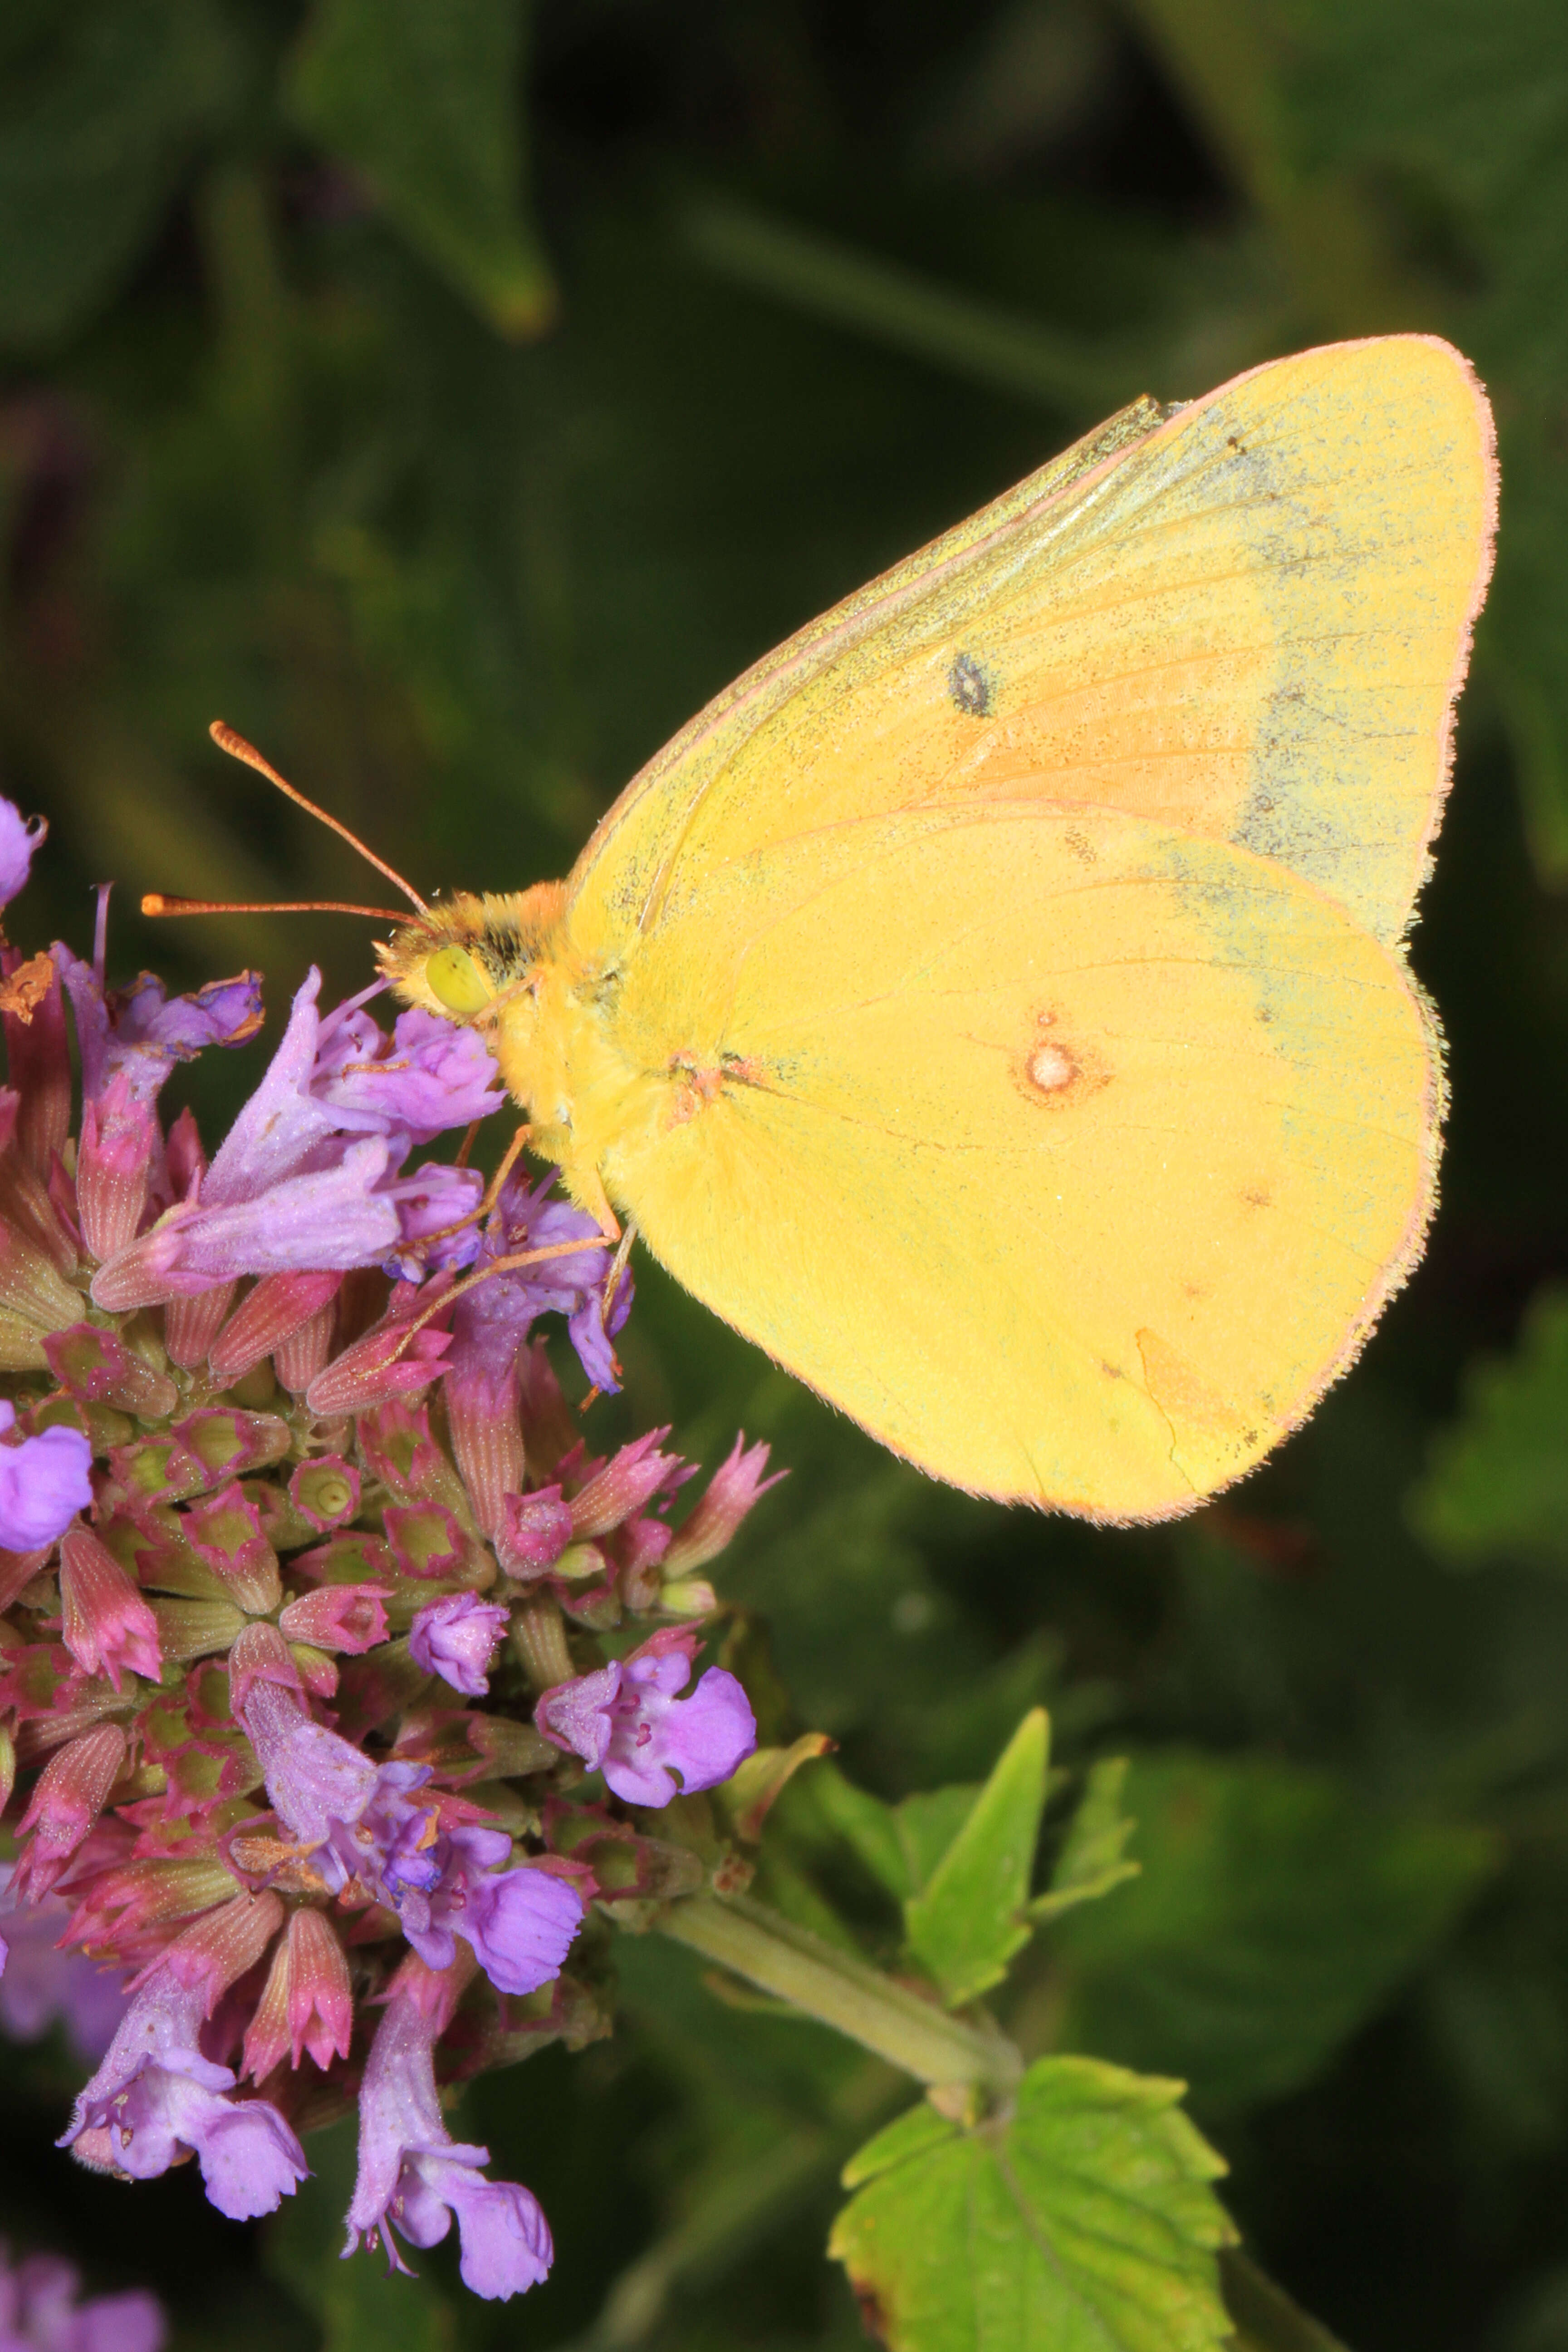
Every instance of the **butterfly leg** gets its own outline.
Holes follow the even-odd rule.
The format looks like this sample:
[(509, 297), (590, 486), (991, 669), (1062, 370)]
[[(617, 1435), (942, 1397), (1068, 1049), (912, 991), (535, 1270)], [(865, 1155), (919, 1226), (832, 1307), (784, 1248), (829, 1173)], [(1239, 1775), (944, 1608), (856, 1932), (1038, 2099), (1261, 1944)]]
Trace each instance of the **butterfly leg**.
[[(498, 1169), (487, 1186), (479, 1203), (463, 1217), (444, 1227), (419, 1237), (423, 1245), (443, 1240), (488, 1217), (532, 1132), (531, 1125), (524, 1121), (516, 1130)], [(458, 1165), (466, 1165), (466, 1160), (460, 1156)]]

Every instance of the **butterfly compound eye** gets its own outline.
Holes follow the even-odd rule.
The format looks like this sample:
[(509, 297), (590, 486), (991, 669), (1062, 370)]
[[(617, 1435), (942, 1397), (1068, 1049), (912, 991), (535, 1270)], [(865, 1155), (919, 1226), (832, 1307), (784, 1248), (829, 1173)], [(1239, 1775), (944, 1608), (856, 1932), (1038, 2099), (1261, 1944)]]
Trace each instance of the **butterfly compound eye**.
[(472, 1015), (481, 1010), (490, 1000), (492, 992), (478, 965), (464, 949), (451, 944), (432, 955), (426, 963), (424, 976), (433, 994), (447, 1012), (461, 1016)]

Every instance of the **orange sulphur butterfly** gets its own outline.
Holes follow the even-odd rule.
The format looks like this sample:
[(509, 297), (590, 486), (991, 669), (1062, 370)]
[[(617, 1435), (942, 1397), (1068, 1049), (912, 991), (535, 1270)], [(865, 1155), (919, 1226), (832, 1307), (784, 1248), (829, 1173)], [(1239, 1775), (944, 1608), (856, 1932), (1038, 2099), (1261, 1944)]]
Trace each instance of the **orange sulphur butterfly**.
[(610, 1232), (619, 1216), (696, 1297), (901, 1455), (961, 1487), (1120, 1522), (1175, 1516), (1253, 1466), (1343, 1370), (1419, 1255), (1432, 1207), (1443, 1096), (1439, 1032), (1401, 952), (1447, 782), (1453, 710), (1490, 562), (1496, 480), (1489, 408), (1465, 360), (1436, 339), (1402, 335), (1316, 350), (1257, 369), (1188, 406), (1140, 404), (795, 636), (712, 702), (625, 789), (565, 880), (511, 896), (456, 896), (399, 929), (381, 957), (399, 995), (485, 1029), (538, 1151)]

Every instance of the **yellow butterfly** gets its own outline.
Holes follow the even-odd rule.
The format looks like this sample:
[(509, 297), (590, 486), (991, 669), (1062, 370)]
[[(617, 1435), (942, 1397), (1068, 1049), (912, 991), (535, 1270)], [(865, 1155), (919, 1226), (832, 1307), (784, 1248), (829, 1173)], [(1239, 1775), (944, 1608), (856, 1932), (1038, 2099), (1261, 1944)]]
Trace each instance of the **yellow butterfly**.
[(1257, 369), (1187, 406), (1139, 402), (1011, 492), (801, 632), (710, 704), (619, 796), (564, 883), (437, 903), (380, 951), (398, 995), (485, 1030), (539, 1152), (611, 1234), (621, 1218), (696, 1297), (900, 1454), (966, 1489), (1123, 1523), (1176, 1516), (1256, 1465), (1346, 1367), (1420, 1253), (1432, 1207), (1443, 1094), (1439, 1029), (1401, 953), (1447, 785), (1454, 705), (1489, 569), (1496, 496), (1490, 411), (1465, 360), (1436, 339), (1398, 336), (1316, 350)]

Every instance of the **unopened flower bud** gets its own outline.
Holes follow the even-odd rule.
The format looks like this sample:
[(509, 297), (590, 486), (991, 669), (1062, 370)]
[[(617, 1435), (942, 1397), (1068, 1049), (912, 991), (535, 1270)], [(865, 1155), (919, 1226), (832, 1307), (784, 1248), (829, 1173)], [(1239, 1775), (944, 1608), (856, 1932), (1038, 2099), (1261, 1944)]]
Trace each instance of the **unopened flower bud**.
[(723, 1551), (759, 1497), (788, 1474), (781, 1471), (770, 1478), (764, 1475), (771, 1450), (765, 1442), (747, 1447), (742, 1434), (737, 1436), (731, 1454), (713, 1475), (703, 1495), (675, 1535), (663, 1559), (666, 1578), (686, 1577)]
[(229, 1655), (230, 1702), (237, 1716), (243, 1716), (252, 1685), (264, 1682), (298, 1694), (301, 1687), (300, 1674), (290, 1655), (287, 1641), (278, 1627), (265, 1622), (246, 1625), (234, 1641)]
[(156, 1683), (163, 1671), (153, 1611), (120, 1563), (89, 1528), (79, 1524), (66, 1530), (61, 1545), (60, 1585), (64, 1643), (86, 1674), (106, 1674), (117, 1692), (126, 1670)]
[(283, 1906), (275, 1893), (240, 1893), (226, 1903), (195, 1919), (149, 1968), (166, 1969), (177, 1983), (201, 1996), (205, 2012), (210, 2015), (221, 1993), (258, 1961), (284, 1919)]
[(605, 1535), (638, 1511), (662, 1487), (672, 1487), (690, 1474), (675, 1455), (663, 1455), (658, 1449), (668, 1428), (652, 1430), (623, 1448), (583, 1486), (571, 1501), (572, 1532), (576, 1540)]
[(418, 1391), (448, 1369), (444, 1360), (451, 1344), (451, 1334), (426, 1323), (409, 1336), (413, 1316), (429, 1303), (412, 1285), (398, 1284), (387, 1314), (382, 1321), (340, 1353), (312, 1381), (305, 1395), (309, 1410), (319, 1418), (363, 1411), (388, 1399)]
[(410, 1651), (417, 1663), (467, 1696), (479, 1696), (488, 1692), (488, 1670), (497, 1644), (508, 1624), (508, 1610), (482, 1602), (472, 1592), (461, 1592), (434, 1601), (417, 1612), (410, 1631)]
[(126, 1759), (126, 1735), (117, 1724), (105, 1724), (70, 1741), (51, 1757), (41, 1774), (17, 1829), (18, 1839), (28, 1838), (13, 1883), (16, 1894), (35, 1903), (49, 1891), (97, 1820)]
[(290, 1914), (287, 1937), (278, 1949), (244, 2046), (244, 2071), (259, 2082), (288, 2054), (296, 2070), (304, 2053), (322, 2070), (336, 2057), (348, 2055), (353, 2021), (353, 2002), (346, 1960), (335, 1932), (320, 1910), (306, 1907)]
[(573, 1538), (573, 1513), (563, 1500), (559, 1486), (551, 1486), (522, 1494), (507, 1495), (498, 1548), (503, 1564), (514, 1574), (535, 1576), (555, 1566)]
[(115, 1076), (102, 1097), (83, 1106), (77, 1168), (77, 1203), (84, 1244), (91, 1256), (101, 1261), (114, 1255), (132, 1241), (142, 1222), (151, 1171), (163, 1138), (152, 1107), (135, 1097), (127, 1076)]
[(335, 1298), (343, 1278), (340, 1271), (278, 1273), (264, 1276), (246, 1297), (214, 1341), (209, 1354), (214, 1381), (225, 1388), (280, 1347)]
[(231, 1280), (197, 1294), (171, 1300), (164, 1308), (164, 1345), (171, 1362), (184, 1370), (195, 1370), (206, 1361), (211, 1345), (226, 1319), (237, 1285)]
[(391, 1591), (390, 1586), (367, 1584), (325, 1584), (288, 1602), (279, 1617), (279, 1628), (290, 1643), (307, 1643), (327, 1651), (361, 1654), (388, 1639), (387, 1615), (383, 1604)]

